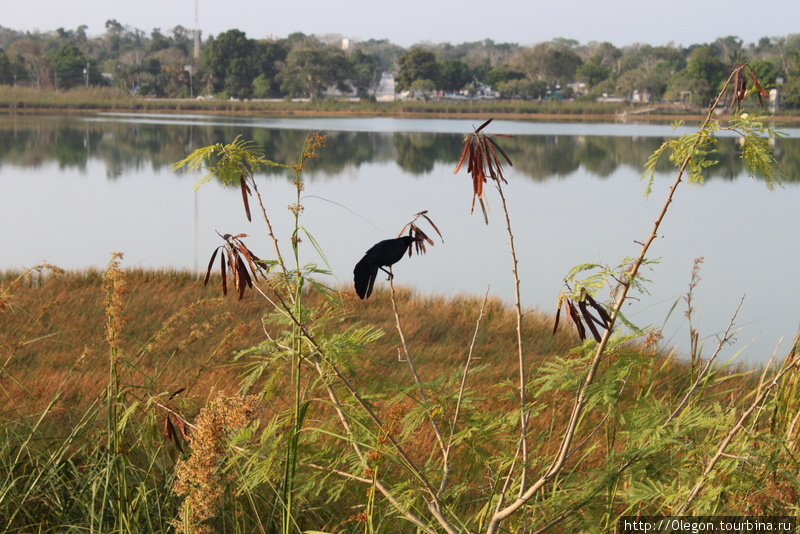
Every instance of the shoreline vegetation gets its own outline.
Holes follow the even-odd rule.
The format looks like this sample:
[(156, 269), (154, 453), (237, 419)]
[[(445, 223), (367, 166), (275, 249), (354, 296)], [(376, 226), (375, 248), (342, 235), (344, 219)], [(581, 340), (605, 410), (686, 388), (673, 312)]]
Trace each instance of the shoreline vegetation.
[[(438, 100), (399, 100), (383, 102), (326, 98), (314, 101), (306, 100), (234, 100), (212, 99), (171, 99), (135, 97), (113, 88), (77, 88), (66, 91), (45, 90), (28, 87), (0, 86), (0, 113), (51, 113), (55, 111), (68, 113), (103, 112), (179, 113), (221, 113), (234, 115), (333, 116), (404, 116), (466, 118), (479, 118), (491, 116), (497, 119), (526, 119), (552, 121), (611, 121), (664, 122), (701, 120), (707, 112), (705, 108), (677, 103), (634, 104), (622, 102), (491, 100), (458, 101)], [(800, 114), (786, 110), (774, 116), (773, 120), (782, 124), (800, 122)]]
[[(181, 270), (127, 268), (122, 270), (127, 290), (125, 301), (124, 352), (137, 368), (130, 379), (146, 388), (140, 379), (154, 380), (165, 390), (188, 389), (184, 395), (204, 395), (213, 389), (236, 390), (242, 368), (232, 366), (234, 353), (260, 344), (264, 334), (260, 326), (265, 311), (264, 302), (254, 292), (239, 300), (219, 294), (219, 280), (214, 278), (205, 287), (202, 274)], [(83, 403), (94, 400), (91, 392), (106, 374), (103, 271), (87, 269), (22, 277), (23, 283), (14, 284), (24, 273), (17, 271), (0, 272), (0, 309), (9, 305), (16, 313), (5, 314), (0, 326), (0, 346), (17, 347), (13, 359), (6, 361), (5, 376), (14, 378), (6, 385), (3, 403), (8, 414), (12, 398), (23, 408), (25, 417), (42, 412), (58, 392), (66, 375), (79, 369), (59, 398), (59, 411), (85, 410)], [(475, 309), (480, 307), (480, 296), (464, 295), (447, 296), (423, 293), (410, 288), (398, 289), (400, 302), (409, 317), (407, 335), (429, 348), (419, 356), (430, 378), (458, 369), (463, 340), (473, 335)], [(388, 289), (377, 289), (371, 299), (362, 302), (348, 285), (338, 293), (348, 311), (347, 324), (367, 323), (388, 333), (375, 342), (364, 366), (381, 380), (397, 381), (406, 369), (393, 363), (398, 341), (390, 308)], [(552, 334), (552, 317), (533, 310), (526, 315), (525, 326), (533, 359), (542, 361), (557, 354), (566, 354), (577, 341), (577, 336), (565, 333)], [(487, 304), (484, 339), (493, 340), (482, 356), (489, 361), (501, 357), (513, 349), (514, 327), (513, 308), (494, 296)], [(501, 366), (487, 376), (487, 386), (498, 381), (505, 371)], [(436, 308), (435, 320), (428, 312)]]
[[(283, 326), (265, 313), (264, 302), (258, 294), (220, 296), (217, 279), (204, 286), (202, 274), (185, 271), (130, 268), (105, 272), (95, 269), (63, 272), (50, 267), (43, 272), (0, 272), (0, 347), (5, 347), (2, 387), (5, 439), (0, 439), (0, 453), (21, 442), (19, 462), (26, 472), (10, 484), (5, 518), (30, 508), (30, 502), (77, 485), (75, 506), (59, 517), (58, 507), (43, 503), (16, 520), (45, 527), (41, 532), (56, 532), (49, 527), (71, 522), (93, 504), (84, 479), (101, 484), (110, 465), (103, 422), (107, 393), (104, 386), (111, 345), (115, 379), (124, 392), (126, 411), (119, 426), (128, 438), (124, 450), (128, 485), (143, 494), (144, 506), (124, 507), (150, 519), (138, 532), (151, 534), (170, 531), (183, 510), (172, 494), (177, 472), (187, 462), (189, 447), (197, 454), (204, 419), (217, 404), (221, 410), (235, 410), (232, 399), (254, 397), (233, 395), (242, 384), (243, 358), (258, 358), (265, 331), (275, 336)], [(407, 380), (405, 362), (399, 356), (403, 340), (394, 329), (393, 300), (404, 310), (404, 334), (420, 349), (416, 356), (420, 380), (434, 390), (441, 378), (459, 375), (466, 339), (481, 352), (470, 386), (484, 393), (474, 400), (486, 414), (514, 413), (514, 398), (500, 391), (508, 369), (503, 363), (514, 349), (516, 325), (514, 307), (492, 297), (423, 295), (407, 288), (379, 289), (365, 302), (347, 288), (340, 293), (348, 317), (339, 326), (345, 329), (368, 323), (385, 332), (360, 358), (357, 385), (370, 399)], [(615, 349), (614, 359), (648, 361), (650, 372), (630, 377), (658, 399), (671, 397), (697, 372), (694, 365), (641, 343)], [(553, 334), (552, 318), (534, 310), (526, 313), (522, 324), (530, 367), (545, 370), (552, 359), (581, 359), (573, 350), (578, 337), (563, 330)], [(357, 479), (336, 497), (318, 489), (302, 504), (322, 510), (298, 521), (298, 531), (315, 521), (325, 523), (325, 532), (357, 532), (332, 527), (360, 525), (363, 521), (351, 511), (362, 506), (365, 479)], [(714, 410), (721, 402), (731, 407), (744, 406), (750, 397), (741, 393), (762, 387), (765, 371), (727, 364), (716, 371), (705, 398), (697, 400), (693, 410)], [(725, 508), (743, 514), (791, 513), (795, 488), (773, 472), (773, 478), (743, 483), (753, 493), (739, 507)], [(534, 453), (543, 454), (561, 431), (571, 399), (567, 393), (554, 391), (539, 400), (543, 412), (529, 419), (530, 430), (540, 437), (534, 440)], [(422, 461), (434, 436), (423, 424), (410, 422), (413, 403), (401, 396), (380, 414), (399, 427), (416, 427), (405, 444), (414, 459)], [(284, 373), (276, 372), (275, 376), (264, 375), (254, 384), (270, 391), (269, 413), (289, 409), (293, 384)], [(313, 461), (299, 465), (309, 474), (312, 486), (326, 489), (331, 480)], [(309, 411), (315, 421), (333, 421), (336, 414), (318, 398)], [(582, 469), (602, 470), (602, 451), (594, 451), (582, 461)], [(246, 525), (271, 520), (267, 517), (249, 517), (247, 506), (236, 504), (232, 513), (247, 514)], [(634, 408), (644, 401), (628, 391), (616, 401)], [(305, 304), (317, 308), (325, 307), (318, 293), (308, 292)], [(88, 516), (98, 533), (109, 519), (100, 514)], [(470, 460), (454, 457), (454, 470), (470, 470)], [(317, 448), (335, 447), (335, 436), (315, 440)], [(227, 449), (225, 460), (218, 460), (222, 470), (237, 454)], [(602, 414), (590, 415), (591, 425), (603, 426)], [(229, 531), (222, 520), (215, 532), (244, 532), (240, 527)], [(481, 308), (480, 333), (475, 332), (476, 309)], [(706, 440), (713, 444), (716, 433), (703, 428)], [(249, 496), (269, 502), (270, 494)], [(475, 447), (491, 449), (477, 437)]]

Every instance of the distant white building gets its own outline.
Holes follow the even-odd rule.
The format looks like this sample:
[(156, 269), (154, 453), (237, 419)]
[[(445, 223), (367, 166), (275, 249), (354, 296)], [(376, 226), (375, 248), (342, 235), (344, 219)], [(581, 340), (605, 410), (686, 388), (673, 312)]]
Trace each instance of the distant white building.
[(631, 101), (637, 103), (649, 103), (651, 100), (651, 94), (649, 90), (644, 90), (646, 91), (640, 92), (637, 88), (633, 93), (631, 97)]
[(776, 88), (772, 88), (769, 92), (769, 98), (768, 109), (770, 113), (774, 113), (780, 108), (781, 104), (781, 95), (780, 91)]
[(383, 72), (379, 83), (374, 95), (377, 101), (391, 101), (395, 100), (395, 80), (392, 74), (388, 72)]
[[(387, 72), (383, 72), (376, 90), (368, 92), (379, 101), (391, 101), (395, 100), (395, 81), (393, 75)], [(335, 86), (329, 86), (323, 91), (323, 95), (329, 97), (345, 98), (354, 100), (358, 100), (358, 95), (355, 89), (351, 89), (344, 93)]]

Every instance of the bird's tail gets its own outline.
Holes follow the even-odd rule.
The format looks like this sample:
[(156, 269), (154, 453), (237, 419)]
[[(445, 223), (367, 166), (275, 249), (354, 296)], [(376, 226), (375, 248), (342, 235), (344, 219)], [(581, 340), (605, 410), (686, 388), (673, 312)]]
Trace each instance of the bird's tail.
[(378, 269), (373, 267), (367, 263), (362, 261), (355, 266), (354, 273), (354, 283), (356, 292), (361, 299), (368, 298), (372, 292)]

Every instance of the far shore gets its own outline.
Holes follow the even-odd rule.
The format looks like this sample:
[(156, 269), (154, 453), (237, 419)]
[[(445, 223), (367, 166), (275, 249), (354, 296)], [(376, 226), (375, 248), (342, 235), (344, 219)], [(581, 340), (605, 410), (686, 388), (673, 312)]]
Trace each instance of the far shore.
[[(141, 113), (184, 114), (221, 114), (239, 116), (367, 117), (393, 117), (494, 119), (551, 121), (658, 123), (703, 121), (706, 114), (706, 108), (677, 103), (649, 103), (637, 104), (622, 102), (495, 100), (454, 101), (442, 100), (400, 100), (381, 102), (366, 100), (354, 101), (328, 98), (315, 101), (198, 99), (162, 99), (135, 97), (111, 88), (93, 88), (58, 91), (11, 86), (0, 86), (0, 114)], [(783, 110), (769, 119), (774, 122), (785, 124), (800, 122), (800, 113), (793, 110)], [(766, 110), (748, 108), (748, 112), (769, 115)]]

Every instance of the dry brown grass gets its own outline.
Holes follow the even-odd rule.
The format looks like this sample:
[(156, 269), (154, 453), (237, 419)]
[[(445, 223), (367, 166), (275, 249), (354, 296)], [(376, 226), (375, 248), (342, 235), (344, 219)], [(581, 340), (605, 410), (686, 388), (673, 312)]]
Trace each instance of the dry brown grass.
[[(201, 277), (185, 272), (129, 269), (125, 271), (127, 293), (124, 304), (125, 323), (120, 340), (124, 359), (122, 383), (155, 394), (186, 388), (184, 395), (205, 397), (214, 387), (233, 392), (239, 384), (241, 369), (231, 365), (234, 353), (265, 340), (261, 319), (270, 309), (258, 293), (248, 293), (243, 300), (221, 297), (214, 281), (204, 288)], [(79, 411), (100, 394), (108, 374), (108, 347), (101, 271), (38, 275), (14, 286), (0, 325), (0, 410), (4, 412), (37, 413), (61, 389), (60, 405)], [(422, 295), (413, 290), (399, 289), (396, 295), (406, 337), (424, 383), (460, 373), (472, 341), (482, 297)], [(386, 334), (367, 349), (356, 380), (369, 390), (383, 383), (407, 384), (412, 379), (402, 358), (388, 291), (379, 289), (371, 299), (362, 301), (349, 291), (341, 293), (348, 324), (358, 321), (381, 328)], [(498, 299), (489, 298), (477, 337), (475, 354), (483, 368), (469, 380), (472, 388), (485, 390), (513, 376), (516, 364), (515, 317), (511, 308)], [(577, 341), (571, 334), (551, 335), (552, 318), (533, 310), (524, 315), (523, 333), (531, 370), (554, 355), (566, 356)], [(6, 273), (0, 276), (0, 287), (8, 288), (19, 273)], [(514, 402), (511, 389), (508, 398), (493, 396), (493, 402)], [(305, 304), (312, 308), (320, 302), (311, 294)]]
[[(234, 294), (220, 299), (216, 283), (204, 288), (202, 277), (183, 272), (124, 270), (125, 294), (122, 303), (118, 366), (121, 385), (130, 397), (141, 399), (186, 388), (173, 403), (162, 396), (154, 408), (162, 427), (167, 405), (196, 425), (202, 422), (201, 408), (215, 398), (237, 398), (246, 360), (233, 361), (235, 353), (264, 341), (267, 332), (276, 338), (280, 326), (261, 322), (270, 309), (267, 302), (256, 292), (248, 292), (240, 302)], [(109, 375), (109, 349), (103, 272), (38, 273), (20, 281), (16, 273), (0, 275), (0, 405), (4, 421), (11, 422), (49, 411), (48, 423), (64, 422), (67, 428), (96, 401), (103, 402)], [(499, 475), (475, 458), (492, 458), (515, 447), (516, 432), (510, 431), (485, 439), (484, 428), (519, 409), (516, 382), (516, 317), (512, 308), (497, 299), (487, 301), (475, 344), (475, 361), (468, 380), (467, 403), (458, 425), (476, 430), (454, 453), (453, 464), (470, 486), (464, 493), (465, 503), (480, 502), (488, 481)], [(407, 362), (402, 361), (401, 345), (388, 290), (378, 290), (367, 300), (359, 300), (350, 290), (341, 294), (345, 326), (357, 322), (375, 325), (386, 333), (360, 354), (346, 372), (385, 423), (383, 430), (400, 439), (416, 464), (436, 466), (433, 428), (425, 418), (411, 422), (404, 415), (420, 408)], [(395, 295), (403, 322), (404, 333), (419, 374), (421, 386), (441, 404), (442, 424), (449, 433), (449, 419), (482, 304), (482, 297), (426, 295), (401, 288)], [(666, 405), (689, 385), (689, 365), (633, 347), (621, 347), (609, 353), (607, 366), (617, 358), (649, 359), (656, 364), (650, 373), (648, 364), (625, 379), (625, 391), (616, 407), (620, 414), (637, 404), (639, 392), (649, 391)], [(536, 395), (532, 390), (529, 426), (531, 469), (542, 471), (553, 457), (575, 399), (567, 388)], [(543, 365), (561, 356), (581, 368), (586, 363), (570, 350), (578, 344), (577, 336), (564, 333), (552, 336), (552, 318), (533, 311), (524, 315), (523, 334), (533, 384)], [(605, 407), (592, 410), (575, 439), (580, 442), (599, 428), (592, 445), (570, 460), (567, 468), (592, 472), (602, 470), (606, 459), (621, 452), (627, 445), (614, 437), (625, 425), (607, 416)], [(327, 430), (337, 417), (310, 372), (303, 398), (312, 401), (306, 425)], [(277, 393), (263, 399), (263, 422), (292, 406), (290, 365), (276, 365)], [(733, 406), (742, 402), (741, 395), (753, 389), (750, 377), (737, 377), (708, 392), (711, 401)], [(316, 451), (335, 438), (309, 433), (300, 446)], [(401, 482), (407, 474), (387, 465), (381, 469), (384, 480)], [(321, 296), (310, 294), (303, 298), (307, 308), (323, 308)], [(360, 435), (380, 453), (383, 449), (378, 431), (374, 436)], [(363, 492), (358, 486), (355, 493), (342, 501), (342, 506), (357, 505)], [(290, 430), (279, 420), (278, 436)], [(169, 446), (167, 456), (177, 458), (177, 450)], [(763, 508), (775, 501), (765, 493)], [(55, 408), (46, 408), (57, 397)]]
[[(31, 278), (16, 287), (0, 324), (0, 405), (3, 412), (37, 413), (60, 391), (59, 408), (79, 411), (101, 394), (108, 375), (108, 343), (106, 339), (105, 297), (101, 272), (88, 271), (45, 275)], [(252, 299), (239, 303), (218, 298), (202, 286), (202, 281), (186, 273), (125, 270), (127, 289), (124, 304), (125, 323), (118, 341), (123, 353), (124, 364), (121, 379), (126, 385), (141, 386), (154, 393), (186, 387), (196, 393), (209, 390), (212, 384), (231, 382), (236, 374), (225, 367), (232, 352), (257, 342), (251, 326), (259, 314), (256, 302)], [(17, 275), (7, 272), (0, 283), (10, 285)]]
[[(188, 272), (125, 270), (127, 293), (124, 304), (125, 323), (119, 340), (123, 353), (123, 384), (142, 388), (154, 394), (184, 387), (187, 394), (203, 397), (214, 387), (230, 391), (237, 387), (240, 370), (230, 365), (234, 353), (264, 340), (261, 319), (268, 310), (266, 302), (253, 292), (240, 301), (219, 296), (216, 284), (204, 288), (201, 278)], [(2, 412), (37, 413), (61, 390), (60, 406), (78, 411), (100, 394), (108, 373), (108, 349), (102, 273), (97, 271), (37, 275), (17, 284), (10, 293), (0, 327), (0, 408)], [(412, 290), (399, 290), (398, 300), (410, 346), (418, 362), (423, 381), (460, 370), (474, 332), (480, 302), (477, 297), (422, 296)], [(387, 292), (380, 291), (369, 301), (360, 301), (348, 292), (342, 295), (349, 322), (358, 321), (374, 324), (387, 333), (366, 352), (363, 380), (408, 381), (407, 368), (398, 358), (399, 341)], [(513, 369), (515, 319), (511, 311), (498, 300), (489, 301), (477, 342), (481, 361), (490, 367), (476, 379), (494, 384)], [(550, 336), (547, 318), (534, 312), (527, 315), (525, 325), (533, 366), (539, 357), (568, 352), (571, 343), (567, 336)], [(8, 289), (19, 273), (3, 273), (0, 284)]]

